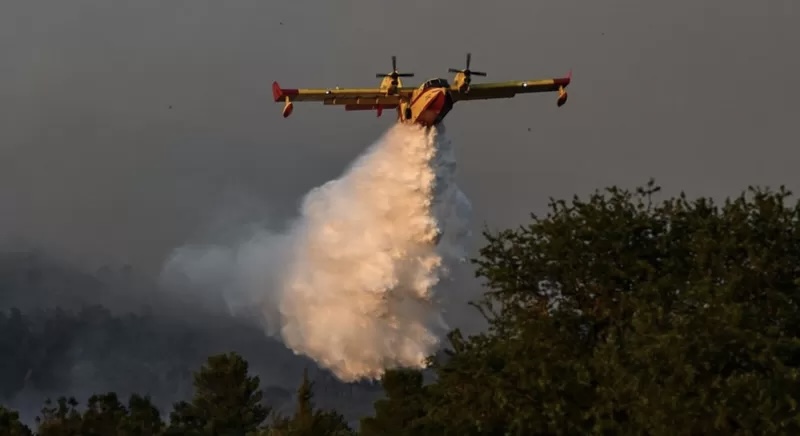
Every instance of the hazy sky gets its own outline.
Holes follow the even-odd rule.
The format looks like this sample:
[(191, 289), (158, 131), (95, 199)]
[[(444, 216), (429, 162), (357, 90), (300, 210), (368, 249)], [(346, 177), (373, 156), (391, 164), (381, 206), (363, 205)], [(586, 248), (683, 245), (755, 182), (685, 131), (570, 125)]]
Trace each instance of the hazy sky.
[(207, 233), (208, 226), (235, 216), (281, 221), (294, 213), (304, 192), (334, 177), (395, 120), (390, 115), (377, 120), (374, 113), (346, 113), (344, 109), (297, 103), (291, 119), (281, 118), (281, 107), (270, 99), (273, 79), (287, 87), (376, 86), (375, 73), (389, 71), (391, 54), (397, 54), (400, 70), (418, 73), (413, 82), (441, 75), (450, 79), (447, 67), (462, 67), (466, 51), (473, 52), (473, 68), (489, 72), (488, 80), (547, 78), (574, 71), (568, 105), (557, 109), (554, 95), (527, 95), (511, 100), (459, 103), (445, 122), (458, 147), (461, 187), (474, 203), (477, 225), (512, 226), (545, 209), (548, 196), (564, 197), (616, 183), (632, 187), (654, 176), (670, 193), (683, 189), (692, 195), (729, 195), (751, 184), (782, 184), (800, 190), (798, 123), (800, 116), (800, 14), (795, 0), (681, 0), (653, 2), (630, 0), (576, 1), (352, 1), (228, 1), (190, 0), (121, 2), (5, 0), (0, 13), (0, 237), (25, 238), (56, 251), (93, 262), (127, 262), (155, 271), (171, 248)]

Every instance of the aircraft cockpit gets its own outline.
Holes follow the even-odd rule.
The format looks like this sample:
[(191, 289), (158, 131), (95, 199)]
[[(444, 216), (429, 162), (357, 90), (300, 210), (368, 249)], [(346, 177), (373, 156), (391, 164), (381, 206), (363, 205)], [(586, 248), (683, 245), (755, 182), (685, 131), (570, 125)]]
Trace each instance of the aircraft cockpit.
[(431, 79), (423, 83), (420, 87), (423, 90), (430, 88), (449, 88), (449, 84), (447, 80), (440, 78)]

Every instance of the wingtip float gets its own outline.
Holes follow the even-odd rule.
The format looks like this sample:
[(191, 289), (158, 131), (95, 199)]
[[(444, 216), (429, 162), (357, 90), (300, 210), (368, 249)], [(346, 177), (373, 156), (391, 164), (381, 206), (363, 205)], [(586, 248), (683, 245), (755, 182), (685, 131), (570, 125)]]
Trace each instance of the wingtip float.
[(382, 79), (378, 88), (338, 88), (331, 89), (281, 88), (277, 81), (273, 82), (273, 98), (276, 103), (284, 102), (283, 115), (284, 119), (293, 113), (293, 101), (319, 101), (326, 105), (342, 105), (346, 111), (375, 110), (377, 118), (381, 116), (384, 109), (396, 109), (399, 122), (417, 123), (428, 127), (438, 125), (452, 109), (453, 105), (459, 101), (511, 98), (519, 94), (528, 93), (557, 92), (557, 107), (561, 107), (566, 103), (568, 96), (566, 89), (571, 82), (572, 70), (564, 77), (558, 78), (472, 84), (472, 76), (487, 76), (486, 72), (470, 71), (471, 56), (468, 52), (465, 69), (449, 69), (455, 76), (452, 84), (442, 78), (433, 78), (415, 87), (404, 87), (399, 77), (413, 77), (414, 73), (399, 73), (396, 64), (396, 56), (392, 56), (392, 71), (385, 74), (377, 73), (377, 77)]

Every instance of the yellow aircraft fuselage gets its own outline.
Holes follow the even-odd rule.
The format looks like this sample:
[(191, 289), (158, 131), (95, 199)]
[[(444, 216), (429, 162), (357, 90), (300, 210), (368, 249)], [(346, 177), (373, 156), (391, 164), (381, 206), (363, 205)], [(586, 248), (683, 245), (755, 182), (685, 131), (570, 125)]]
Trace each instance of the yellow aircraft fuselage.
[[(425, 126), (434, 126), (440, 123), (453, 107), (454, 101), (446, 79), (431, 79), (412, 91), (408, 99), (403, 99), (397, 104), (390, 104), (384, 105), (378, 104), (366, 105), (359, 103), (345, 104), (345, 111), (376, 110), (379, 118), (384, 109), (396, 109), (399, 122), (416, 123)], [(392, 95), (398, 87), (403, 86), (398, 79), (398, 85), (392, 86), (387, 77), (381, 85), (381, 89)]]
[(427, 89), (414, 92), (410, 101), (406, 106), (407, 110), (404, 111), (398, 108), (398, 119), (402, 122), (410, 122), (420, 124), (424, 126), (434, 126), (440, 123), (451, 110), (453, 106), (454, 101), (448, 88), (441, 88), (433, 87)]

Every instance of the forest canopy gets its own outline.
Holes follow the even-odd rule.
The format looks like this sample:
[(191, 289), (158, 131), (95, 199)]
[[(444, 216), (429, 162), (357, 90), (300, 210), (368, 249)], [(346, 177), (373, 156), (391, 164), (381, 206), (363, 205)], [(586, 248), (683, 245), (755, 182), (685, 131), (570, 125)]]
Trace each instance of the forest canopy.
[[(276, 414), (262, 397), (258, 377), (249, 375), (246, 360), (234, 353), (213, 355), (194, 375), (194, 395), (175, 404), (170, 414), (160, 414), (143, 392), (124, 401), (111, 392), (89, 398), (84, 406), (69, 397), (45, 405), (35, 429), (22, 425), (14, 411), (0, 408), (0, 434), (80, 435), (125, 435), (142, 434), (363, 435), (698, 434), (800, 434), (799, 385), (800, 345), (800, 205), (783, 186), (777, 190), (751, 188), (720, 203), (708, 198), (689, 199), (683, 194), (657, 201), (658, 188), (653, 181), (633, 191), (611, 187), (583, 199), (551, 200), (548, 213), (514, 229), (483, 233), (487, 241), (475, 261), (477, 276), (485, 282), (485, 294), (473, 305), (489, 324), (487, 331), (466, 337), (456, 330), (450, 333), (446, 355), (428, 359), (435, 380), (425, 383), (422, 371), (388, 370), (382, 382), (386, 397), (375, 402), (373, 415), (362, 419), (357, 432), (337, 411), (316, 409), (313, 402), (313, 385), (306, 376), (297, 392), (293, 415)], [(3, 364), (0, 392), (11, 393), (27, 378), (27, 371), (13, 362), (27, 357), (23, 313), (11, 312), (0, 317), (0, 355), (13, 357)]]

